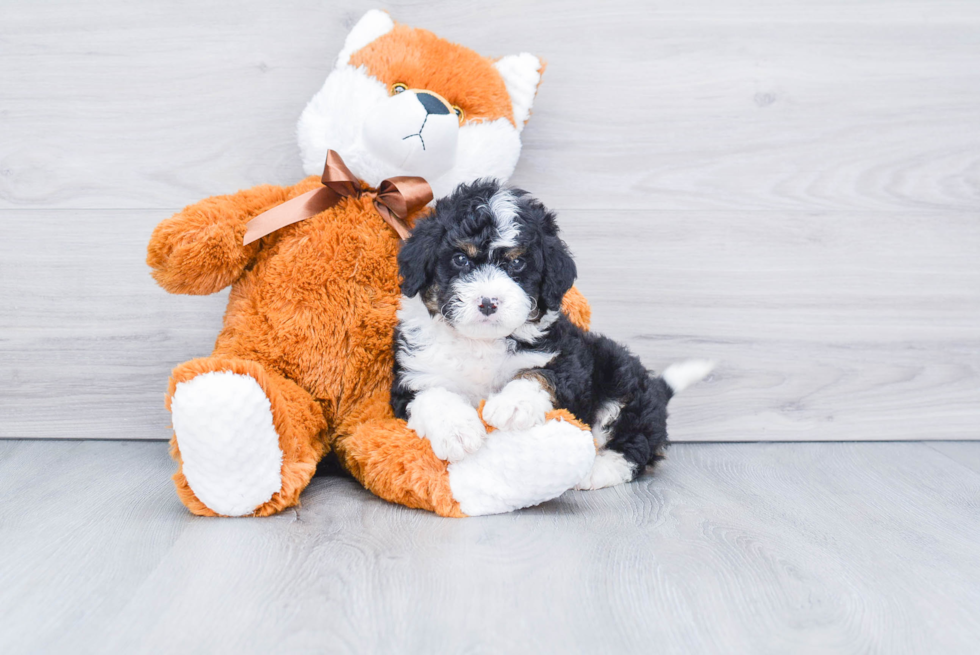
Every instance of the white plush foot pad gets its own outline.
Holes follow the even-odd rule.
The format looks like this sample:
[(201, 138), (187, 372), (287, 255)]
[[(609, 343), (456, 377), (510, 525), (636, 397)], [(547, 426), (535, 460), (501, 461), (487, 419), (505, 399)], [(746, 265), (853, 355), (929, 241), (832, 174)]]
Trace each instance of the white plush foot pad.
[(249, 515), (281, 489), (281, 466), (283, 454), (279, 446), (279, 436), (274, 428), (270, 402), (261, 387), (252, 377), (228, 372), (210, 372), (178, 384), (171, 403), (173, 425), (183, 464), (183, 472), (194, 494), (209, 508), (217, 513), (229, 516)]
[(565, 421), (552, 420), (528, 430), (519, 432), (493, 431), (487, 438), (481, 449), (448, 467), (450, 484), (454, 498), (459, 502), (461, 511), (470, 516), (502, 513), (538, 504), (557, 497), (583, 479), (590, 472), (595, 456), (595, 447), (591, 432), (584, 431)]

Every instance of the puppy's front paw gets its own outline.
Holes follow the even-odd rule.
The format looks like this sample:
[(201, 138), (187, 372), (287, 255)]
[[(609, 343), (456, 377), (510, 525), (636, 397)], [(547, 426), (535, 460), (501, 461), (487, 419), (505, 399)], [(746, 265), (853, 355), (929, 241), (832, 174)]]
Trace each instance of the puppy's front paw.
[(537, 381), (526, 379), (519, 379), (510, 382), (498, 393), (491, 396), (487, 401), (483, 410), (483, 418), (489, 424), (501, 430), (514, 431), (526, 430), (545, 422), (547, 413), (553, 409), (550, 394), (544, 390)]
[[(430, 422), (426, 427), (424, 436), (429, 440), (434, 453), (439, 459), (451, 462), (462, 460), (467, 455), (476, 451), (481, 447), (486, 436), (485, 429), (474, 409), (471, 416), (444, 417)], [(410, 420), (407, 426), (412, 429), (413, 425)]]
[(419, 396), (410, 408), (410, 415), (407, 425), (420, 436), (428, 439), (435, 455), (444, 461), (455, 462), (478, 450), (486, 437), (486, 430), (475, 409), (459, 400), (447, 397), (437, 397), (435, 393), (425, 397)]

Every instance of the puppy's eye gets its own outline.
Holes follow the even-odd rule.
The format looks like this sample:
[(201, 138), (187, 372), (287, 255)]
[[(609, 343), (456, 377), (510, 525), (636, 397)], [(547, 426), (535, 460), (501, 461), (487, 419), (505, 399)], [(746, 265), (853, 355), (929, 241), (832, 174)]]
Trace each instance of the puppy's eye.
[(454, 112), (457, 116), (460, 123), (464, 122), (465, 115), (463, 110), (459, 106), (453, 105), (452, 108)]
[(390, 94), (395, 95), (403, 92), (408, 89), (407, 85), (403, 83), (395, 83), (391, 85)]
[(457, 253), (453, 256), (452, 260), (452, 264), (458, 268), (465, 268), (470, 262), (468, 258), (463, 253)]
[(510, 261), (509, 267), (512, 272), (517, 273), (523, 271), (526, 267), (526, 260), (520, 257), (514, 259)]

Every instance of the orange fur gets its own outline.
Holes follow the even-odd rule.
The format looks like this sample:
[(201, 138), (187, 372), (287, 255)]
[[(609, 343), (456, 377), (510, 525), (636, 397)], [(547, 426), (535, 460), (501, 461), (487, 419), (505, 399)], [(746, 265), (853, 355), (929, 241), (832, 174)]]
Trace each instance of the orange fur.
[[(177, 384), (209, 371), (229, 371), (254, 377), (269, 398), (283, 456), (283, 488), (253, 514), (269, 515), (297, 503), (319, 460), (333, 447), (343, 465), (371, 492), (390, 501), (452, 517), (464, 516), (451, 494), (446, 463), (436, 458), (427, 442), (394, 418), (388, 403), (393, 361), (392, 340), (400, 294), (396, 257), (400, 240), (377, 213), (368, 197), (347, 198), (320, 214), (277, 231), (248, 246), (241, 246), (247, 222), (267, 209), (321, 185), (316, 175), (288, 187), (262, 186), (204, 200), (184, 209), (154, 229), (146, 259), (158, 284), (171, 293), (209, 294), (231, 285), (227, 311), (212, 356), (187, 362), (174, 369), (167, 397), (168, 408)], [(424, 30), (400, 26), (356, 52), (350, 61), (390, 85), (396, 82), (435, 91), (463, 109), (467, 121), (514, 118), (510, 97), (491, 60)], [(195, 496), (184, 477), (178, 443), (172, 439), (171, 453), (181, 467), (173, 477), (180, 499), (194, 514), (215, 515)], [(575, 323), (587, 328), (590, 310), (584, 298), (572, 288), (562, 306)], [(582, 425), (563, 409), (553, 415)]]
[(576, 287), (572, 287), (565, 295), (562, 302), (562, 312), (566, 314), (572, 323), (583, 329), (588, 330), (591, 322), (591, 308), (586, 299)]
[(361, 403), (337, 432), (333, 446), (341, 463), (363, 485), (379, 497), (408, 507), (428, 510), (447, 517), (464, 517), (457, 501), (453, 498), (447, 470), (448, 463), (435, 457), (428, 440), (421, 438), (402, 421), (394, 418), (389, 403), (389, 393), (385, 390), (375, 394)]
[[(222, 282), (234, 279), (224, 322), (212, 357), (191, 361), (175, 368), (166, 402), (179, 383), (207, 371), (227, 370), (253, 376), (269, 396), (284, 457), (283, 490), (254, 513), (268, 515), (297, 503), (320, 458), (333, 446), (344, 464), (367, 489), (388, 500), (450, 516), (461, 516), (449, 489), (445, 463), (437, 459), (426, 442), (392, 416), (388, 401), (393, 359), (392, 341), (400, 295), (396, 256), (400, 240), (373, 208), (370, 198), (346, 199), (325, 212), (263, 238), (255, 248), (240, 246), (245, 223), (268, 206), (311, 189), (319, 182), (313, 176), (289, 188), (262, 186), (225, 196), (209, 198), (162, 222), (152, 234), (147, 260), (156, 279), (168, 290), (187, 293), (213, 293)], [(195, 514), (212, 514), (193, 494), (180, 470), (174, 477), (181, 501)], [(585, 299), (573, 288), (563, 304), (577, 323), (587, 325), (589, 310)], [(179, 448), (174, 440), (171, 452), (180, 463)]]
[[(309, 394), (293, 382), (281, 376), (270, 372), (256, 362), (252, 361), (214, 356), (189, 361), (178, 366), (171, 376), (165, 403), (169, 411), (177, 385), (203, 373), (225, 371), (249, 376), (256, 380), (270, 401), (275, 429), (280, 436), (280, 447), (283, 452), (283, 460), (281, 468), (282, 488), (266, 503), (254, 512), (255, 516), (270, 515), (297, 503), (300, 494), (314, 474), (318, 463), (329, 449), (325, 438), (327, 425), (320, 407)], [(180, 464), (179, 470), (173, 477), (179, 498), (194, 514), (216, 516), (192, 492), (182, 471), (182, 462), (176, 438), (171, 438), (171, 454)]]
[(424, 89), (438, 93), (452, 104), (464, 110), (465, 121), (508, 119), (511, 123), (515, 123), (511, 101), (503, 80), (493, 66), (493, 60), (482, 56), (470, 49), (443, 39), (426, 30), (396, 23), (394, 29), (353, 54), (350, 63), (354, 66), (365, 66), (370, 74), (383, 82), (390, 88), (393, 83), (402, 83), (413, 89)]

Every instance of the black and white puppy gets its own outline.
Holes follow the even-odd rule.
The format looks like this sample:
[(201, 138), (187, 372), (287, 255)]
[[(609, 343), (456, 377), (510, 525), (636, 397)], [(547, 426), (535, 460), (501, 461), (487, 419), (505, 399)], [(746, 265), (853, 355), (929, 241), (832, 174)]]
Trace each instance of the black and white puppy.
[(419, 220), (398, 255), (403, 294), (395, 340), (396, 367), (391, 397), (393, 411), (421, 436), (429, 439), (436, 455), (453, 463), (480, 448), (486, 433), (475, 407), (487, 398), (482, 417), (499, 430), (526, 430), (545, 421), (545, 414), (555, 407), (566, 408), (591, 427), (599, 449), (592, 472), (576, 488), (595, 489), (630, 481), (659, 458), (667, 443), (666, 410), (670, 396), (704, 377), (711, 369), (710, 362), (692, 361), (669, 367), (660, 378), (652, 374), (626, 348), (605, 337), (577, 328), (560, 310), (563, 297), (575, 280), (577, 267), (558, 233), (554, 214), (523, 190), (504, 188), (492, 180), (459, 186), (451, 196), (437, 202), (433, 216)]

